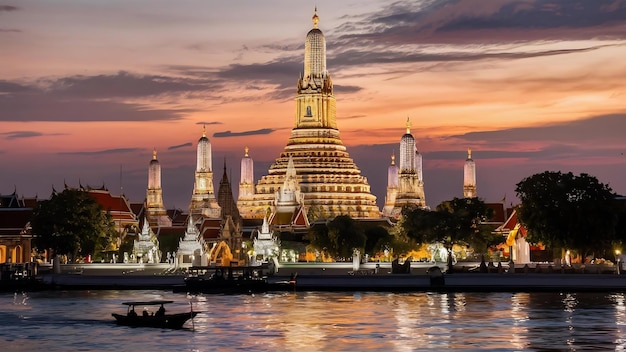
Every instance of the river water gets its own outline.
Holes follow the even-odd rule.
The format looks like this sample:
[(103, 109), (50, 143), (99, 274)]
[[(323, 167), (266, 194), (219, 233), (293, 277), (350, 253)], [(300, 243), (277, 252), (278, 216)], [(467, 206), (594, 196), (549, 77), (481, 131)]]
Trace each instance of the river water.
[[(445, 350), (472, 351), (606, 351), (623, 350), (626, 345), (626, 293), (396, 293), (365, 292), (343, 293), (315, 292), (287, 292), (250, 295), (208, 295), (192, 296), (164, 291), (103, 291), (48, 291), (23, 294), (0, 294), (0, 351), (275, 351), (436, 351)], [(111, 312), (126, 312), (124, 301), (154, 299), (175, 300), (169, 307), (170, 312), (196, 310), (203, 311), (192, 321), (188, 321), (183, 330), (118, 327), (111, 316)]]

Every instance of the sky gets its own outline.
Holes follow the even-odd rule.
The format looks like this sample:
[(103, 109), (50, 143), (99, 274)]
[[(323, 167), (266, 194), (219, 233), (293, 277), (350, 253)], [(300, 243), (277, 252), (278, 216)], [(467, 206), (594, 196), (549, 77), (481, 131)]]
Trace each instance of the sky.
[(285, 146), (294, 123), (296, 84), (303, 67), (304, 43), (316, 5), (327, 44), (327, 68), (333, 78), (340, 136), (382, 206), (386, 194), (387, 170), (392, 153), (397, 155), (407, 117), (422, 157), (426, 204), (433, 207), (445, 200), (462, 197), (463, 167), (469, 147), (476, 165), (478, 196), (486, 202), (518, 203), (514, 186), (526, 177), (546, 171), (586, 173), (609, 185), (617, 194), (626, 194), (626, 0), (421, 0), (386, 2), (375, 0), (304, 0), (224, 1), (115, 0), (105, 1), (52, 0), (0, 0), (0, 195), (16, 192), (21, 196), (48, 199), (53, 189), (82, 186), (105, 187), (115, 195), (124, 193), (131, 202), (142, 202), (147, 194), (148, 166), (155, 148), (162, 170), (163, 197), (166, 208), (187, 209), (193, 188), (197, 142), (205, 125), (212, 146), (214, 183), (217, 190), (225, 166), (236, 198), (244, 147), (249, 146), (257, 182)]

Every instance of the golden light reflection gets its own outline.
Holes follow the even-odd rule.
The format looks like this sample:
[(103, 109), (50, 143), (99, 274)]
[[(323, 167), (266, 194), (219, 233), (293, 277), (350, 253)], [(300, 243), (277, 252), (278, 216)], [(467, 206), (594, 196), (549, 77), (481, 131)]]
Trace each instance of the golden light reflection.
[(616, 337), (614, 342), (617, 347), (616, 347), (615, 351), (626, 351), (626, 298), (624, 293), (620, 293), (618, 294), (612, 294), (611, 299), (615, 305), (614, 313), (615, 323), (618, 329), (615, 329)]
[(528, 315), (527, 308), (529, 304), (530, 295), (527, 293), (515, 293), (511, 299), (511, 317), (513, 321), (511, 332), (511, 347), (517, 350), (521, 350), (527, 347), (528, 328), (527, 327)]

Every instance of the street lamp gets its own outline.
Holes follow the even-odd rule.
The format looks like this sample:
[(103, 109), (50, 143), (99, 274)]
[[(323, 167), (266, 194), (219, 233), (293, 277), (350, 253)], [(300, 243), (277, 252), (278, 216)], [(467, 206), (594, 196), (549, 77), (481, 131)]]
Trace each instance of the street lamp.
[(616, 274), (621, 274), (621, 252), (618, 248), (617, 250), (615, 250), (616, 268)]

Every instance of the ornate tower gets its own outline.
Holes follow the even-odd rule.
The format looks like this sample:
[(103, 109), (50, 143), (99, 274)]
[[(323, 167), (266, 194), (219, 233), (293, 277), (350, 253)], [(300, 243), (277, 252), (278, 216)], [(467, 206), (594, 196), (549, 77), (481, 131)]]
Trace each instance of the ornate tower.
[(178, 263), (189, 263), (192, 265), (208, 265), (207, 257), (206, 255), (204, 239), (200, 236), (199, 231), (195, 224), (192, 216), (189, 216), (186, 230), (183, 237), (179, 239), (179, 245), (175, 255), (178, 259)]
[(298, 205), (302, 204), (302, 195), (300, 191), (300, 187), (298, 183), (297, 174), (293, 160), (293, 159), (290, 155), (289, 158), (286, 173), (283, 184), (276, 192), (276, 197), (275, 204), (277, 212), (293, 212)]
[(147, 220), (151, 226), (168, 227), (173, 225), (167, 214), (162, 197), (161, 178), (161, 169), (159, 161), (157, 159), (157, 152), (155, 148), (153, 151), (153, 157), (149, 164), (148, 183), (146, 202), (146, 212)]
[(245, 146), (244, 152), (245, 152), (244, 156), (241, 161), (241, 174), (240, 178), (238, 200), (249, 200), (253, 198), (254, 192), (254, 168), (253, 161), (248, 154), (249, 148)]
[(221, 210), (217, 202), (214, 191), (212, 167), (212, 162), (211, 145), (206, 135), (206, 128), (203, 126), (203, 133), (198, 142), (197, 149), (197, 167), (195, 173), (195, 182), (190, 207), (190, 214), (196, 216), (201, 216), (209, 218), (221, 218)]
[(420, 207), (426, 207), (424, 192), (424, 184), (422, 176), (422, 156), (417, 150), (415, 140), (410, 130), (411, 124), (409, 118), (407, 118), (406, 127), (406, 133), (402, 136), (400, 144), (400, 163), (398, 173), (398, 183), (396, 196), (392, 210), (385, 213), (388, 216), (397, 218), (401, 213), (402, 207), (409, 205), (414, 205)]
[(298, 80), (294, 124), (289, 140), (283, 151), (270, 167), (267, 175), (263, 176), (256, 185), (254, 195), (251, 200), (239, 199), (238, 206), (243, 217), (248, 218), (263, 218), (275, 199), (274, 194), (282, 186), (287, 175), (289, 160), (292, 157), (297, 179), (305, 205), (313, 220), (317, 218), (329, 218), (341, 215), (348, 215), (354, 218), (380, 218), (380, 211), (376, 205), (376, 197), (370, 193), (370, 186), (348, 153), (339, 136), (336, 120), (336, 106), (331, 77), (326, 68), (326, 44), (324, 35), (318, 27), (319, 19), (316, 10), (313, 19), (313, 27), (308, 33), (305, 40), (304, 69)]
[(398, 190), (398, 177), (399, 171), (397, 166), (395, 163), (395, 156), (396, 155), (392, 154), (391, 159), (391, 163), (388, 168), (388, 173), (387, 194), (385, 199), (385, 203), (383, 209), (383, 216), (391, 216), (393, 209), (394, 208)]
[(471, 155), (471, 149), (468, 148), (468, 156), (465, 162), (464, 167), (464, 179), (463, 190), (464, 198), (472, 198), (477, 197), (476, 176), (476, 168), (475, 163)]
[(229, 179), (227, 175), (226, 167), (226, 163), (224, 160), (224, 171), (221, 179), (218, 191), (218, 196), (217, 200), (219, 205), (222, 210), (222, 217), (225, 218), (229, 215), (233, 220), (236, 225), (241, 226), (241, 218), (232, 193), (232, 188)]

